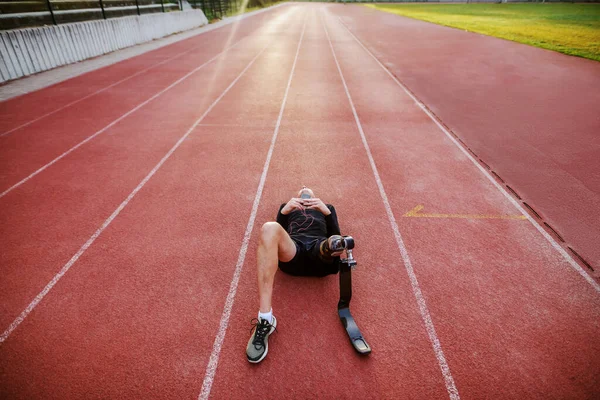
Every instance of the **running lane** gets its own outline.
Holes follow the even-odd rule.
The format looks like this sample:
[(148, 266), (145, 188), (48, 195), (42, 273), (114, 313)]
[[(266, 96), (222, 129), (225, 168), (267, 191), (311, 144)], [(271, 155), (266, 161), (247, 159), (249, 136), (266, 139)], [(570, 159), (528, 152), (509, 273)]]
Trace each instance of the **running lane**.
[[(320, 6), (304, 5), (311, 10), (268, 175), (236, 296), (211, 393), (211, 398), (249, 398), (259, 396), (271, 398), (447, 398), (443, 378), (413, 297), (408, 279), (397, 251), (387, 217), (338, 74), (320, 18)], [(275, 279), (273, 310), (278, 320), (277, 332), (269, 338), (269, 355), (258, 365), (248, 363), (244, 353), (250, 333), (250, 320), (256, 316), (258, 309), (256, 266), (257, 235), (263, 223), (274, 219), (279, 206), (295, 194), (303, 184), (313, 188), (317, 196), (336, 206), (342, 233), (354, 236), (358, 245), (354, 253), (359, 263), (354, 275), (352, 311), (374, 353), (364, 359), (355, 353), (337, 315), (339, 289), (337, 276), (322, 278), (297, 278), (278, 273)]]
[(487, 36), (467, 32), (377, 11), (360, 6), (338, 6), (331, 9), (378, 58), (393, 73), (448, 126), (526, 202), (598, 271), (600, 267), (600, 136), (600, 112), (600, 63)]
[[(0, 193), (2, 193), (78, 144), (107, 128), (134, 113), (136, 109), (165, 95), (177, 81), (191, 73), (203, 74), (206, 64), (224, 51), (231, 51), (240, 46), (244, 46), (258, 26), (253, 23), (253, 17), (192, 38), (142, 55), (105, 68), (120, 79), (131, 78), (74, 104), (44, 118), (30, 116), (35, 122), (0, 137)], [(45, 104), (60, 105), (63, 92), (70, 96), (78, 93), (77, 86), (85, 86), (87, 82), (109, 82), (104, 68), (20, 98), (1, 103), (0, 120), (13, 122), (20, 127), (21, 119), (17, 110), (36, 110)], [(284, 6), (266, 14), (271, 18), (286, 11)], [(135, 70), (140, 71), (146, 72), (131, 77)], [(50, 94), (51, 98), (39, 98)]]
[[(0, 118), (0, 137), (8, 132), (81, 99), (138, 74), (145, 74), (148, 70), (167, 60), (189, 52), (194, 52), (209, 56), (212, 44), (218, 44), (233, 34), (242, 36), (251, 34), (256, 28), (274, 16), (282, 12), (278, 7), (259, 14), (205, 33), (198, 35), (117, 63), (76, 77), (67, 81), (0, 103), (1, 115), (10, 117)], [(113, 100), (119, 100), (116, 96)]]
[[(289, 11), (264, 25), (245, 46), (130, 120), (81, 149), (0, 200), (2, 234), (11, 258), (1, 284), (3, 326), (8, 325), (210, 106), (220, 100), (50, 292), (0, 346), (0, 398), (196, 398), (206, 384), (209, 356), (220, 356), (210, 393), (213, 398), (279, 397), (284, 398), (448, 398), (448, 376), (452, 377), (462, 398), (595, 398), (600, 391), (598, 384), (598, 292), (562, 258), (527, 220), (484, 218), (427, 218), (427, 213), (439, 216), (501, 216), (519, 214), (513, 205), (425, 115), (332, 16), (325, 19), (335, 54), (321, 20), (321, 6), (304, 4), (287, 7)], [(259, 365), (250, 365), (243, 354), (257, 309), (255, 254), (258, 228), (304, 183), (337, 208), (343, 233), (356, 236), (358, 267), (354, 274), (353, 313), (374, 350), (369, 358), (356, 356), (337, 317), (337, 277), (303, 279), (277, 274), (274, 309), (279, 321), (278, 332), (271, 336), (269, 356)], [(336, 54), (404, 241), (441, 346), (434, 349), (396, 241), (334, 58)], [(214, 344), (244, 237), (274, 131), (277, 139), (222, 348), (215, 354)], [(298, 46), (298, 58), (279, 131), (275, 128)], [(440, 370), (439, 350), (443, 350), (450, 370)], [(162, 118), (166, 110), (179, 118)], [(240, 76), (229, 92), (219, 97)]]
[[(238, 67), (238, 80), (205, 118), (188, 136), (43, 301), (0, 347), (0, 384), (4, 397), (17, 398), (196, 398), (200, 391), (204, 372), (242, 238), (278, 114), (294, 54), (302, 30), (305, 10), (291, 6), (288, 13), (266, 23), (261, 36), (267, 47), (244, 74)], [(190, 128), (189, 123), (177, 130), (180, 137)], [(181, 100), (191, 101), (191, 93), (181, 93)], [(227, 64), (241, 65), (241, 60), (228, 59)], [(245, 121), (246, 127), (235, 126), (237, 121)], [(196, 119), (205, 110), (198, 109)]]
[(229, 52), (146, 106), (140, 109), (93, 140), (70, 154), (29, 181), (0, 199), (0, 223), (3, 240), (3, 250), (0, 256), (0, 270), (3, 276), (0, 286), (0, 323), (3, 328), (7, 327), (106, 219), (193, 123), (223, 91), (258, 53), (273, 41), (272, 30), (281, 29), (277, 21), (290, 19), (289, 10), (262, 27), (235, 52)]
[[(600, 336), (600, 288), (586, 280), (586, 272), (578, 273), (529, 221), (521, 219), (500, 219), (521, 214), (514, 206), (397, 84), (332, 15), (326, 19), (339, 62), (409, 255), (459, 391), (463, 398), (548, 398), (549, 393), (556, 398), (594, 398), (600, 393), (600, 383), (596, 377), (600, 368), (600, 345), (593, 338)], [(405, 215), (421, 204), (422, 210)]]

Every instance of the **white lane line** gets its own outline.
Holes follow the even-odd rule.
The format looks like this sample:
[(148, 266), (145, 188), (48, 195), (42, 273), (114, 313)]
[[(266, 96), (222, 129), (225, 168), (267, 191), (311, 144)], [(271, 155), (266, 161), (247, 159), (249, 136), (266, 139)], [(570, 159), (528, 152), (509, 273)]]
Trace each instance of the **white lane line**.
[(450, 399), (458, 400), (460, 397), (450, 370), (446, 360), (431, 317), (406, 248), (400, 233), (399, 228), (389, 202), (364, 132), (339, 63), (323, 18), (321, 13), (321, 21), (326, 32), (330, 47), (350, 105), (365, 149), (390, 223), (407, 272), (409, 276), (413, 292), (415, 297), (430, 340), (445, 382)]
[(350, 34), (354, 39), (378, 64), (391, 78), (397, 85), (401, 87), (404, 91), (439, 128), (472, 162), (505, 197), (516, 207), (519, 212), (523, 214), (552, 246), (555, 249), (562, 255), (569, 265), (583, 277), (596, 291), (600, 293), (600, 284), (593, 279), (554, 238), (548, 234), (540, 224), (511, 196), (479, 162), (462, 146), (427, 108), (424, 104), (420, 101), (409, 91), (407, 87), (398, 80), (376, 57), (370, 50), (366, 48), (363, 44), (350, 30), (342, 21), (340, 17), (338, 17), (339, 22)]
[[(17, 80), (10, 81), (0, 87), (0, 103), (22, 95), (30, 93), (65, 81), (73, 78), (144, 54), (182, 41), (200, 36), (226, 27), (230, 25), (237, 25), (245, 20), (261, 14), (266, 13), (289, 4), (285, 1), (281, 3), (225, 19), (216, 23), (209, 24), (177, 33), (172, 35), (107, 53), (94, 58), (83, 60), (77, 66), (68, 63), (55, 68), (50, 70), (44, 71), (34, 76), (28, 76), (23, 79), (28, 83)], [(70, 73), (65, 69), (71, 69)], [(61, 71), (56, 71), (60, 67)]]
[(210, 358), (207, 366), (201, 391), (198, 397), (199, 400), (207, 400), (209, 396), (218, 364), (220, 352), (222, 347), (235, 298), (240, 277), (257, 212), (269, 168), (272, 155), (280, 127), (287, 99), (298, 58), (306, 26), (307, 17), (305, 16), (302, 32), (299, 40), (295, 57), (276, 124), (259, 183), (251, 212), (244, 235), (243, 241), (239, 253), (238, 258), (220, 322), (218, 332), (214, 342)]
[(0, 336), (0, 344), (4, 342), (9, 336), (23, 321), (28, 315), (42, 300), (71, 267), (94, 242), (135, 196), (181, 144), (237, 82), (242, 76), (254, 63), (258, 58), (269, 46), (271, 42), (268, 43), (250, 62), (222, 93), (194, 123), (159, 162), (155, 166), (127, 197), (104, 222), (101, 226), (85, 243), (78, 251), (62, 268), (26, 308), (11, 324)]
[[(149, 70), (180, 57), (186, 54), (202, 47), (202, 44), (177, 54), (169, 58), (144, 69), (137, 72), (123, 79), (97, 91), (65, 105), (21, 125), (0, 134), (0, 137), (5, 136), (17, 130), (27, 126), (53, 114), (80, 102), (88, 98), (98, 94), (128, 80)], [(230, 26), (231, 23), (203, 32), (201, 32), (194, 36), (182, 40), (187, 40), (206, 33)], [(275, 8), (285, 4), (284, 2), (269, 9)], [(163, 47), (166, 47), (179, 42), (175, 42)], [(147, 52), (157, 50), (161, 48), (157, 48)], [(142, 53), (137, 56), (141, 56), (147, 53)], [(268, 9), (264, 9), (263, 12)], [(237, 29), (239, 28), (235, 27), (233, 28)], [(253, 15), (248, 16), (252, 17)]]
[(116, 124), (144, 106), (164, 93), (188, 78), (195, 73), (207, 65), (215, 60), (229, 50), (237, 45), (248, 37), (241, 39), (199, 66), (148, 99), (141, 103), (101, 129), (57, 157), (17, 183), (0, 193), (0, 198), (1, 198), (10, 192), (23, 184), (35, 176), (83, 145), (109, 129)]
[(73, 101), (65, 105), (45, 114), (7, 131), (1, 134), (0, 137), (3, 137), (17, 130), (32, 124), (44, 118), (54, 114), (71, 106), (103, 92), (128, 80), (149, 70), (180, 57), (201, 47), (200, 45), (179, 53), (171, 57), (126, 77), (110, 85), (98, 90), (79, 99)]

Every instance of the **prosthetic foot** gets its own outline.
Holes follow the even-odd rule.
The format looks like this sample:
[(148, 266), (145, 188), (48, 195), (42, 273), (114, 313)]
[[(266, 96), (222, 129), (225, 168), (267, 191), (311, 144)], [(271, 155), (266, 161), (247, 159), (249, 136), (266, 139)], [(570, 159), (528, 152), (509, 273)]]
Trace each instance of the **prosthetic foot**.
[(338, 303), (338, 314), (343, 325), (346, 330), (352, 345), (357, 352), (363, 355), (371, 354), (371, 349), (361, 333), (350, 311), (349, 306), (352, 295), (352, 290), (351, 271), (356, 268), (357, 263), (353, 257), (352, 250), (354, 247), (354, 241), (352, 237), (348, 236), (344, 236), (338, 246), (346, 251), (346, 258), (340, 259), (340, 270), (339, 274), (340, 290), (340, 299)]

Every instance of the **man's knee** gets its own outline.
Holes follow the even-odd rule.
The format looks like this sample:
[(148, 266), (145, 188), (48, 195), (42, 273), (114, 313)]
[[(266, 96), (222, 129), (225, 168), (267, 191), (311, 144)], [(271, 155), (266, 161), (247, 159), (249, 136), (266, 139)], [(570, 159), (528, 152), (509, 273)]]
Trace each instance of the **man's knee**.
[(281, 235), (283, 229), (279, 223), (275, 222), (267, 222), (262, 225), (260, 238), (261, 242), (269, 242), (278, 241)]

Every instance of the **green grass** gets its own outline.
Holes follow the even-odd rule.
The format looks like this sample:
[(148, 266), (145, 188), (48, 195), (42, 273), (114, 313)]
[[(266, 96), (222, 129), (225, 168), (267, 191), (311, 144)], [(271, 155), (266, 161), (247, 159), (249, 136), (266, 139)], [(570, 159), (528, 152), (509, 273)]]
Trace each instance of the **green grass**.
[(583, 57), (600, 61), (600, 4), (547, 4), (538, 3), (532, 4), (370, 4), (365, 6), (380, 10), (438, 24), (480, 33), (556, 51), (566, 54)]

